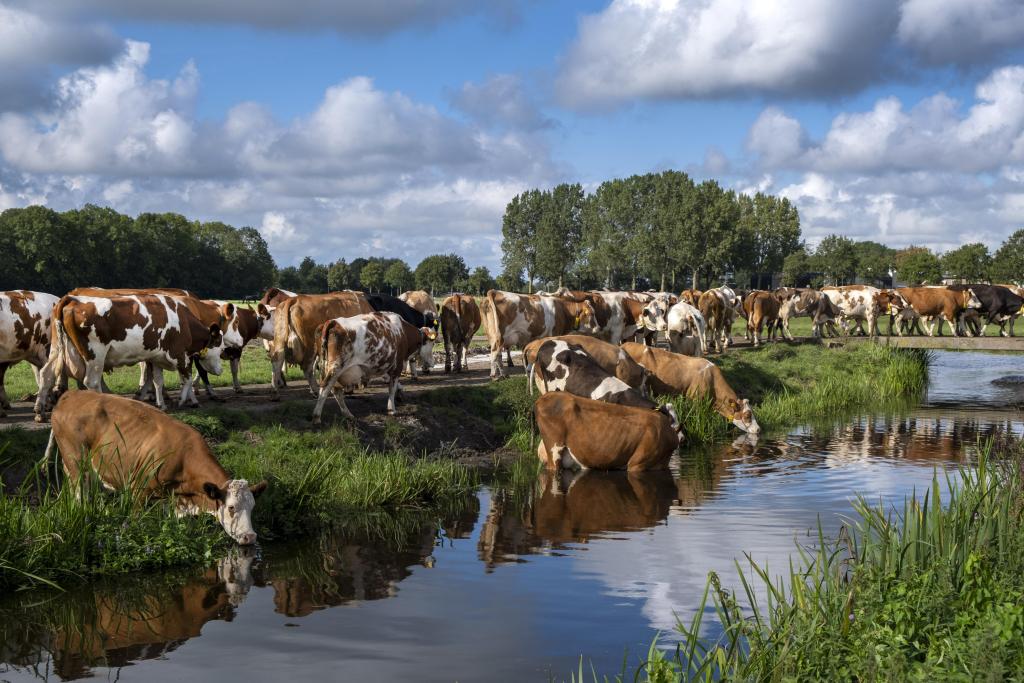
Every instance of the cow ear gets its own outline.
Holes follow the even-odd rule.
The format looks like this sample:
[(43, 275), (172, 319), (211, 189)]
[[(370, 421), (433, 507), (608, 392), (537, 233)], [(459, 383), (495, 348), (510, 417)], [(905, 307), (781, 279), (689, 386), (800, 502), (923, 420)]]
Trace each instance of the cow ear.
[(235, 308), (233, 304), (229, 302), (226, 303), (221, 306), (221, 313), (225, 320), (229, 320), (233, 316), (235, 312)]
[(269, 318), (271, 314), (270, 315), (270, 311), (264, 304), (260, 303), (257, 307), (257, 314), (264, 318)]
[(215, 501), (223, 502), (225, 498), (225, 495), (224, 491), (212, 482), (207, 482), (203, 484), (203, 489), (208, 498)]
[(211, 338), (211, 345), (215, 345), (215, 344), (221, 337), (222, 331), (219, 325), (215, 324), (211, 324), (209, 329)]
[(251, 487), (250, 490), (254, 497), (258, 497), (267, 487), (267, 480), (263, 480)]

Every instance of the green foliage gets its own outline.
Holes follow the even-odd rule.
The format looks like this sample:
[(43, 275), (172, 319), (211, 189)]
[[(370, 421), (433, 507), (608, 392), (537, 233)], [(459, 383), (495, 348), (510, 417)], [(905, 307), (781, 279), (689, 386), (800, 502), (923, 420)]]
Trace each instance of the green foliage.
[(854, 242), (850, 239), (840, 235), (833, 234), (824, 237), (815, 250), (811, 262), (813, 269), (824, 274), (827, 284), (845, 284), (852, 281), (857, 271), (857, 253)]
[(352, 276), (352, 270), (343, 258), (329, 265), (327, 279), (328, 291), (335, 291), (349, 289), (355, 289), (359, 286), (354, 280)]
[(416, 287), (429, 292), (433, 295), (437, 295), (449, 293), (455, 290), (457, 284), (465, 280), (468, 276), (468, 270), (462, 257), (453, 253), (427, 256), (417, 266), (415, 270), (415, 279)]
[(744, 267), (757, 274), (771, 274), (783, 269), (785, 258), (800, 248), (800, 224), (797, 209), (789, 200), (758, 192), (752, 197), (743, 194), (737, 197), (740, 212), (739, 225), (742, 245), (739, 250), (741, 259), (735, 264), (739, 267)]
[(1024, 229), (1020, 229), (1011, 234), (995, 253), (991, 266), (991, 275), (994, 282), (1001, 283), (1012, 283), (1019, 284), (1024, 283)]
[(538, 272), (537, 235), (545, 206), (545, 197), (542, 191), (534, 189), (515, 196), (506, 207), (502, 223), (502, 262), (504, 269), (510, 273), (519, 274), (525, 272), (528, 291), (532, 292), (535, 278)]
[(804, 284), (803, 279), (804, 275), (811, 270), (810, 257), (804, 247), (801, 246), (789, 254), (784, 258), (782, 268), (782, 286), (800, 286)]
[(871, 241), (854, 242), (854, 247), (856, 258), (856, 274), (866, 282), (881, 284), (890, 276), (890, 271), (895, 268), (895, 260), (896, 250), (882, 244)]
[(385, 283), (385, 274), (384, 269), (380, 261), (372, 260), (362, 268), (360, 275), (360, 284), (362, 288), (370, 292), (379, 292)]
[(535, 244), (537, 276), (543, 281), (561, 286), (565, 277), (576, 265), (579, 259), (579, 248), (582, 230), (582, 208), (584, 200), (584, 194), (581, 184), (560, 184), (551, 190), (543, 192), (540, 199), (542, 208), (540, 219), (536, 227)]
[(491, 277), (490, 272), (486, 267), (478, 266), (473, 271), (466, 280), (465, 285), (462, 289), (467, 293), (479, 296), (483, 295), (490, 289), (495, 289), (498, 285), (495, 279)]
[(924, 247), (911, 246), (896, 253), (896, 268), (899, 279), (911, 285), (936, 284), (941, 283), (942, 277), (942, 269), (940, 259), (930, 250)]
[(992, 259), (986, 246), (981, 243), (970, 243), (945, 253), (941, 258), (941, 265), (944, 272), (947, 276), (968, 283), (974, 283), (988, 280), (992, 263)]
[[(256, 293), (270, 285), (274, 275), (275, 265), (259, 232), (252, 228), (236, 229), (220, 222), (200, 223), (172, 213), (159, 214), (145, 213), (134, 219), (107, 208), (87, 205), (82, 208), (60, 213), (39, 205), (0, 212), (0, 289), (20, 288), (61, 293), (82, 285), (109, 287), (181, 287), (199, 291), (205, 296), (235, 298)], [(83, 258), (83, 254), (101, 254), (103, 258)]]
[(396, 294), (410, 290), (415, 286), (415, 279), (413, 273), (407, 263), (400, 259), (393, 259), (384, 271), (384, 282), (391, 288), (393, 293)]

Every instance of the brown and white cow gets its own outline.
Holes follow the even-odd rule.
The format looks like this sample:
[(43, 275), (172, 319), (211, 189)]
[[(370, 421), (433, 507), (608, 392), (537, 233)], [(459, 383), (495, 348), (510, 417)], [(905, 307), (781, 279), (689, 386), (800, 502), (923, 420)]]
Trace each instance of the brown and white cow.
[(963, 313), (968, 309), (978, 309), (982, 305), (972, 290), (952, 291), (943, 287), (907, 287), (894, 290), (897, 294), (923, 318), (927, 321), (926, 325), (928, 336), (934, 336), (936, 318), (938, 322), (938, 333), (941, 337), (943, 321), (949, 323), (955, 336), (960, 336), (963, 325)]
[(748, 399), (740, 399), (717, 366), (707, 359), (687, 357), (661, 349), (647, 347), (637, 344), (627, 343), (622, 347), (635, 361), (652, 373), (648, 385), (654, 395), (681, 394), (693, 399), (707, 398), (711, 400), (716, 411), (743, 431), (752, 434), (759, 434), (760, 428), (754, 416)]
[(766, 324), (768, 327), (768, 339), (772, 341), (780, 326), (778, 325), (780, 306), (779, 301), (775, 294), (765, 291), (755, 291), (750, 293), (744, 301), (744, 307), (747, 313), (747, 330), (753, 341), (755, 347), (760, 346), (762, 330)]
[[(266, 318), (250, 306), (236, 307), (226, 301), (212, 301), (223, 313), (232, 312), (224, 329), (224, 348), (221, 358), (229, 361), (234, 392), (238, 394), (243, 393), (239, 375), (241, 355), (248, 343), (257, 338), (264, 339), (269, 335), (272, 339), (272, 313), (264, 307), (261, 308), (268, 313)], [(208, 395), (214, 395), (204, 370), (200, 370), (199, 374)]]
[(22, 290), (0, 292), (0, 416), (5, 415), (5, 409), (12, 407), (3, 385), (7, 368), (21, 361), (30, 362), (38, 386), (40, 381), (39, 372), (48, 358), (51, 339), (51, 311), (60, 298), (47, 293)]
[(697, 307), (698, 302), (703, 292), (697, 289), (686, 289), (681, 292), (679, 296), (679, 300), (688, 303), (692, 306)]
[(454, 372), (458, 373), (464, 368), (468, 369), (468, 352), (473, 337), (481, 325), (481, 316), (479, 307), (473, 297), (465, 294), (454, 294), (443, 301), (440, 311), (440, 317), (445, 353), (445, 373), (453, 372), (452, 356), (454, 352)]
[(823, 299), (831, 303), (820, 291), (810, 288), (801, 288), (783, 287), (773, 291), (779, 303), (779, 316), (783, 337), (791, 341), (794, 339), (789, 327), (790, 320), (799, 317), (810, 317), (812, 321), (812, 335), (816, 337), (822, 336), (822, 327), (840, 316), (841, 312), (833, 305), (822, 306), (819, 302)]
[(713, 345), (716, 351), (721, 352), (727, 347), (728, 335), (728, 328), (732, 320), (728, 307), (723, 298), (713, 290), (708, 290), (701, 294), (697, 307), (706, 324), (705, 333), (706, 341), (703, 347), (705, 351)]
[[(435, 303), (433, 298), (428, 292), (421, 290), (405, 291), (397, 297), (412, 308), (428, 317), (428, 324), (430, 319), (439, 320), (440, 306)], [(429, 374), (433, 364), (433, 344), (427, 344), (422, 349), (418, 361), (423, 372)]]
[(396, 393), (401, 390), (399, 380), (403, 365), (412, 356), (417, 353), (423, 344), (436, 338), (436, 332), (430, 327), (417, 328), (403, 320), (400, 315), (392, 312), (373, 312), (360, 315), (341, 317), (327, 321), (318, 329), (317, 362), (323, 370), (319, 379), (319, 394), (313, 413), (312, 423), (319, 424), (325, 400), (333, 394), (344, 417), (355, 419), (344, 400), (335, 390), (340, 381), (342, 387), (362, 384), (377, 376), (382, 376), (389, 385), (388, 414), (396, 413)]
[[(824, 286), (821, 291), (841, 312), (840, 325), (845, 334), (850, 334), (859, 329), (861, 333), (870, 336), (877, 336), (878, 332), (877, 319), (883, 313), (876, 296), (882, 291), (875, 287), (867, 285)], [(866, 322), (868, 326), (866, 334), (862, 326), (861, 322)], [(856, 321), (855, 329), (850, 328), (850, 321)]]
[(534, 363), (539, 346), (549, 339), (562, 341), (581, 347), (588, 355), (593, 360), (609, 374), (621, 380), (634, 389), (640, 391), (642, 395), (647, 396), (647, 371), (624, 352), (621, 347), (587, 335), (572, 334), (535, 340), (523, 349), (523, 357), (528, 369)]
[(666, 468), (672, 455), (676, 452), (683, 438), (681, 427), (665, 412), (608, 403), (561, 392), (550, 392), (540, 397), (534, 405), (534, 413), (540, 436), (537, 452), (539, 458), (548, 469), (625, 469), (633, 471)]
[(578, 332), (592, 334), (597, 330), (592, 303), (585, 300), (578, 301), (554, 296), (529, 295), (493, 290), (489, 290), (481, 305), (481, 312), (491, 351), (491, 378), (504, 378), (506, 374), (500, 363), (502, 350), (514, 346), (523, 347), (535, 339)]
[(368, 313), (373, 311), (363, 294), (356, 292), (344, 291), (314, 295), (299, 295), (285, 300), (274, 310), (274, 336), (271, 353), (271, 362), (273, 375), (271, 400), (279, 400), (279, 389), (285, 388), (284, 367), (286, 363), (297, 365), (302, 369), (311, 393), (318, 396), (319, 390), (313, 373), (319, 341), (316, 330), (328, 320)]
[(275, 287), (270, 287), (261, 298), (258, 303), (272, 309), (278, 306), (287, 300), (298, 296), (297, 293)]
[[(64, 296), (55, 306), (52, 319), (50, 356), (40, 373), (41, 383), (35, 406), (36, 421), (45, 421), (48, 398), (58, 378), (66, 375), (74, 378), (93, 391), (101, 392), (103, 372), (119, 366), (150, 362), (158, 368), (178, 371), (182, 383), (179, 406), (191, 401), (197, 404), (190, 371), (191, 355), (213, 375), (221, 372), (222, 333), (218, 324), (205, 326), (179, 298), (160, 295), (113, 297), (108, 298)], [(162, 373), (154, 373), (157, 406), (164, 409)]]
[[(63, 393), (53, 410), (51, 435), (47, 450), (47, 461), (55, 444), (59, 447), (67, 482), (77, 482), (80, 474), (85, 477), (96, 476), (104, 487), (110, 490), (132, 489), (141, 495), (156, 497), (174, 495), (180, 515), (207, 513), (215, 516), (228, 535), (241, 545), (251, 545), (258, 539), (250, 521), (255, 499), (266, 487), (266, 481), (250, 487), (246, 480), (232, 479), (214, 457), (202, 436), (193, 428), (146, 404), (120, 396), (81, 391)], [(80, 471), (84, 464), (89, 471)]]

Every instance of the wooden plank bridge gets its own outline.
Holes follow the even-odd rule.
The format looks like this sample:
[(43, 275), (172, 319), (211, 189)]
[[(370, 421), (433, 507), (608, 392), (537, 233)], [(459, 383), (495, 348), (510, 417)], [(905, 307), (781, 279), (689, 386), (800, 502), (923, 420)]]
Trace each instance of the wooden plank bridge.
[(983, 351), (1017, 352), (1024, 353), (1024, 337), (995, 337), (913, 336), (879, 336), (873, 338), (863, 337), (839, 337), (827, 339), (822, 342), (828, 346), (852, 343), (870, 343), (897, 348), (908, 348), (942, 350)]

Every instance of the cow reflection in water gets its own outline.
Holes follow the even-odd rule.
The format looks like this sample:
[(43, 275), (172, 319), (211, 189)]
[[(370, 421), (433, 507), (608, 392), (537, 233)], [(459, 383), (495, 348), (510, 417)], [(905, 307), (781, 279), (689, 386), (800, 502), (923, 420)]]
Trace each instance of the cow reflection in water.
[(495, 565), (516, 560), (516, 556), (554, 549), (567, 542), (587, 542), (592, 536), (612, 532), (639, 530), (654, 526), (665, 520), (672, 505), (678, 501), (678, 493), (672, 474), (666, 470), (637, 472), (611, 471), (584, 471), (575, 473), (547, 471), (541, 472), (532, 506), (517, 503), (503, 491), (492, 492), (488, 514), (481, 531), (478, 548), (481, 559), (490, 571)]
[(61, 679), (68, 680), (90, 676), (92, 666), (122, 667), (139, 660), (159, 658), (172, 651), (188, 640), (199, 636), (204, 625), (211, 620), (232, 621), (236, 607), (243, 602), (253, 584), (252, 569), (255, 552), (252, 547), (235, 547), (230, 554), (195, 580), (171, 591), (148, 593), (137, 600), (122, 592), (96, 594), (94, 604), (89, 606), (87, 616), (74, 626), (61, 628), (54, 634), (51, 651), (55, 671)]

